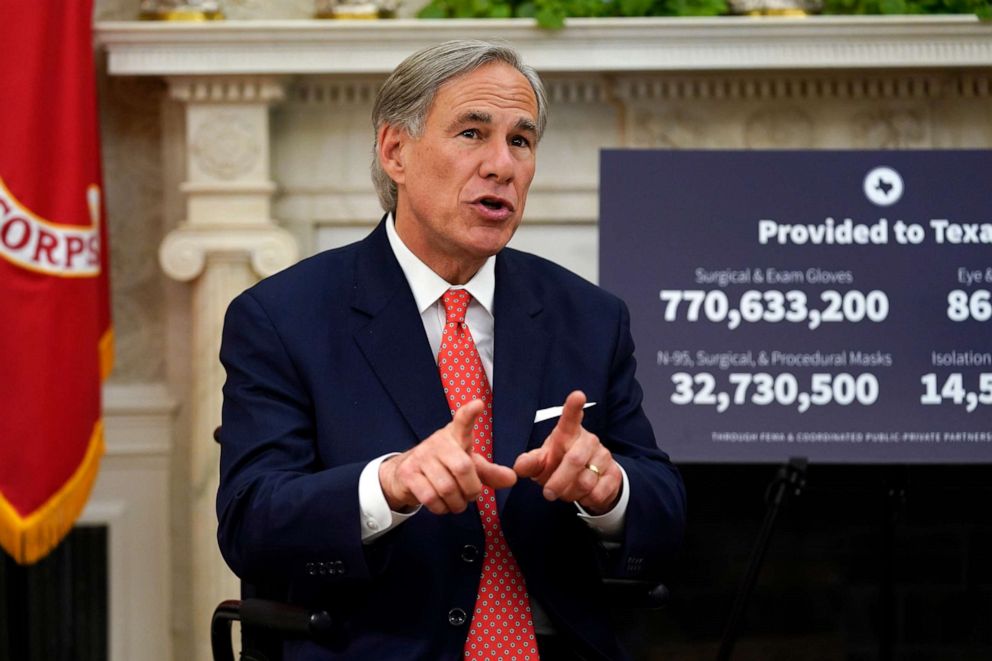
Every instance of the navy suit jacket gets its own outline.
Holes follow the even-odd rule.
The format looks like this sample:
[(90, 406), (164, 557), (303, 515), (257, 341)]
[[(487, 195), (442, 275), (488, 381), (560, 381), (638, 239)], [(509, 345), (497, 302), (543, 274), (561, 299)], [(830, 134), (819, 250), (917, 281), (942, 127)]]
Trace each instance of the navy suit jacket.
[[(227, 371), (223, 404), (221, 479), (217, 502), (220, 547), (231, 568), (246, 581), (285, 584), (292, 602), (329, 610), (344, 626), (335, 651), (309, 641), (288, 644), (288, 659), (458, 659), (466, 636), (480, 576), (483, 532), (475, 504), (462, 514), (436, 516), (425, 509), (369, 545), (361, 543), (358, 479), (363, 467), (377, 456), (410, 448), (451, 421), (436, 366), (414, 299), (381, 224), (364, 241), (323, 252), (257, 284), (232, 301), (225, 320), (221, 359)], [(534, 423), (535, 410), (560, 405), (570, 391), (581, 388), (595, 405), (585, 411), (584, 427), (598, 436), (629, 475), (630, 497), (624, 536), (619, 548), (607, 553), (594, 532), (577, 517), (574, 504), (545, 501), (538, 485), (527, 479), (497, 493), (502, 526), (532, 594), (545, 609), (557, 628), (587, 659), (625, 659), (610, 624), (600, 576), (644, 578), (660, 575), (682, 539), (685, 493), (678, 473), (658, 447), (641, 406), (626, 308), (620, 300), (545, 259), (506, 248), (496, 258), (494, 316), (494, 456), (497, 463), (511, 467), (519, 454), (542, 444), (556, 420)]]

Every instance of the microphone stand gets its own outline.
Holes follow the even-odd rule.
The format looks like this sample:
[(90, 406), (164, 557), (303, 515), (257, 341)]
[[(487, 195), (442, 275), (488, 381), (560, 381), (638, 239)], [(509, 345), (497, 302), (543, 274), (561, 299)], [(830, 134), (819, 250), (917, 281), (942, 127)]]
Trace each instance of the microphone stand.
[(799, 496), (805, 485), (808, 460), (804, 457), (793, 457), (777, 471), (776, 475), (766, 490), (766, 510), (765, 517), (754, 546), (729, 619), (723, 634), (717, 656), (717, 661), (729, 661), (740, 630), (744, 614), (763, 562), (775, 523), (783, 502), (788, 495)]

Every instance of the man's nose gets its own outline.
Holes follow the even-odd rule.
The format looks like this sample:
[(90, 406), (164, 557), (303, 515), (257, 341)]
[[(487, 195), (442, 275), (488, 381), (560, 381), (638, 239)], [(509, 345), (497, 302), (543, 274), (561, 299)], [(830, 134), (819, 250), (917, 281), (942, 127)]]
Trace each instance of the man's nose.
[(501, 140), (493, 140), (487, 146), (479, 174), (484, 178), (494, 178), (500, 183), (508, 183), (514, 178), (515, 162), (509, 144)]

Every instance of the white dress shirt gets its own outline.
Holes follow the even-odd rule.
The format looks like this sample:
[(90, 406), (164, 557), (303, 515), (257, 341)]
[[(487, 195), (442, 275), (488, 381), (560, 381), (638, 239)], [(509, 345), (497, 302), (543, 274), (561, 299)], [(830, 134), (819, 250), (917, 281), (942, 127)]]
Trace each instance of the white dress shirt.
[[(404, 245), (395, 229), (391, 214), (387, 219), (387, 236), (392, 249), (410, 286), (426, 332), (435, 360), (439, 352), (446, 315), (442, 295), (450, 289), (466, 289), (472, 298), (466, 313), (466, 323), (474, 340), (490, 385), (493, 381), (494, 349), (494, 317), (492, 312), (495, 289), (495, 257), (490, 257), (465, 286), (451, 285), (433, 271)], [(362, 519), (362, 542), (368, 543), (417, 513), (420, 507), (409, 513), (394, 512), (390, 509), (378, 478), (379, 465), (386, 459), (399, 453), (391, 453), (371, 461), (361, 472), (359, 484), (359, 502)], [(622, 534), (629, 495), (627, 475), (620, 466), (623, 481), (620, 499), (613, 509), (602, 515), (589, 515), (576, 502), (577, 515), (605, 539), (615, 539)]]

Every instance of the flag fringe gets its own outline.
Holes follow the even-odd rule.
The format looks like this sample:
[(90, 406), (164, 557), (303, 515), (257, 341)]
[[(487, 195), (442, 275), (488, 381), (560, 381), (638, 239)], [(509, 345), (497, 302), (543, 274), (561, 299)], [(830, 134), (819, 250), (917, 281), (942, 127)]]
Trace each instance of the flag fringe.
[(108, 377), (114, 366), (114, 334), (113, 327), (109, 327), (100, 338), (98, 346), (98, 352), (100, 367), (101, 381), (105, 381)]
[(22, 517), (0, 493), (0, 546), (21, 565), (34, 564), (56, 547), (71, 530), (76, 520), (84, 508), (96, 478), (101, 458), (104, 452), (104, 426), (102, 419), (96, 422), (83, 460), (68, 481), (39, 508), (26, 517)]

